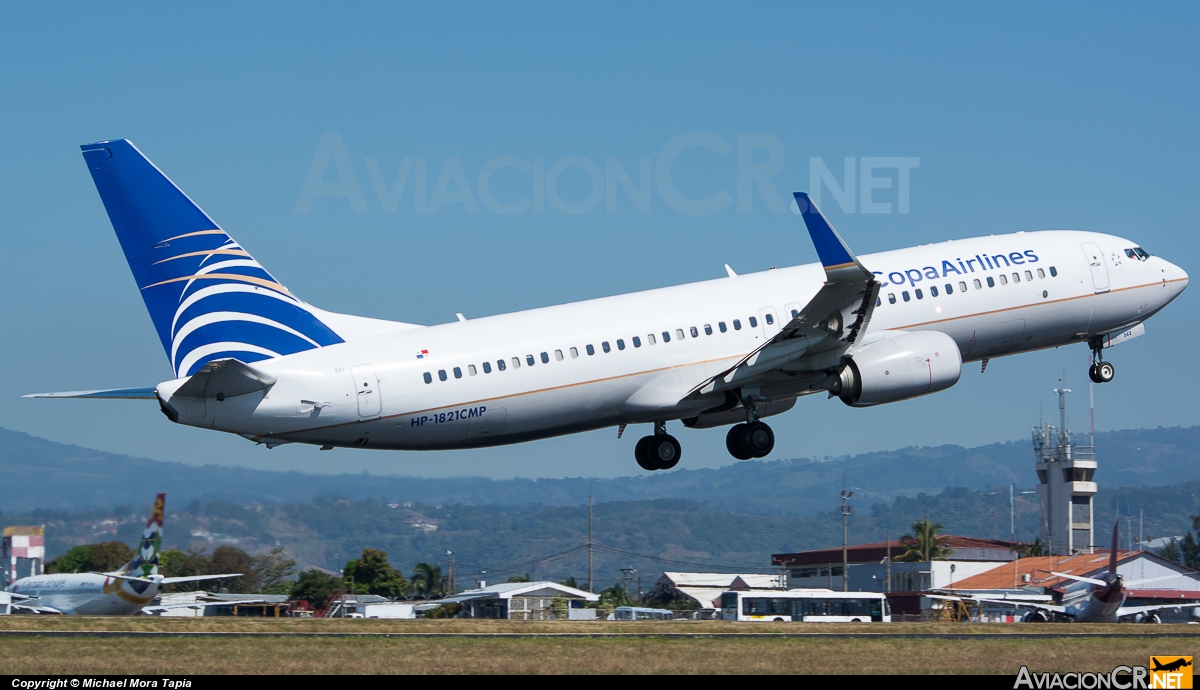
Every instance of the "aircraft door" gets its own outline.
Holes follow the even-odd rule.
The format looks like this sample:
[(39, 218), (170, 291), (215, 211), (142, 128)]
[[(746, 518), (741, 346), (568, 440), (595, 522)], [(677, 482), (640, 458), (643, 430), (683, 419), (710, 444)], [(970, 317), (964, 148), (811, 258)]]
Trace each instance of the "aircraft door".
[(760, 328), (762, 329), (764, 336), (768, 340), (773, 337), (778, 333), (782, 326), (774, 308), (770, 307), (764, 307), (759, 311)]
[(1097, 293), (1105, 292), (1109, 290), (1109, 277), (1105, 259), (1101, 250), (1096, 243), (1083, 243), (1081, 246), (1087, 258), (1091, 272), (1095, 291)]
[(353, 366), (351, 370), (357, 395), (358, 412), (360, 419), (369, 419), (377, 417), (381, 414), (382, 406), (382, 401), (379, 389), (379, 383), (372, 365), (364, 365)]

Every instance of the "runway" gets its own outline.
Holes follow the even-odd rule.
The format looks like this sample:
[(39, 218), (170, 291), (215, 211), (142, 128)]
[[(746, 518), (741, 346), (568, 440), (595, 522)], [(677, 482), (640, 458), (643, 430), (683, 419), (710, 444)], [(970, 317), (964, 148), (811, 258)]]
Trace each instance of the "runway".
[(608, 638), (645, 639), (824, 639), (916, 640), (920, 639), (943, 640), (1113, 639), (1200, 639), (1200, 631), (1092, 632), (1088, 631), (1004, 632), (846, 632), (842, 631), (820, 632), (643, 632), (612, 631), (608, 632), (324, 632), (302, 631), (143, 631), (121, 630), (0, 630), (0, 639), (16, 637), (97, 638), (271, 638), (285, 637), (302, 638), (413, 638), (436, 639), (440, 638), (517, 639), (604, 639)]

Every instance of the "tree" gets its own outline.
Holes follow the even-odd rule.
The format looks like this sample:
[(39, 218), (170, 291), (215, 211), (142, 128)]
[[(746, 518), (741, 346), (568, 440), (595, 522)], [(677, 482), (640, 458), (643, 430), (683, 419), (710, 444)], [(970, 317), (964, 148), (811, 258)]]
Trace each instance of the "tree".
[(631, 604), (627, 591), (619, 583), (603, 590), (600, 594), (600, 603), (613, 608), (623, 606), (630, 606)]
[(1159, 556), (1193, 569), (1200, 569), (1200, 514), (1191, 515), (1192, 525), (1192, 531), (1185, 533), (1181, 539), (1173, 539), (1164, 547), (1157, 552)]
[(508, 578), (507, 583), (521, 583), (530, 582), (530, 577), (528, 573), (522, 575), (515, 575)]
[(45, 571), (52, 574), (61, 573), (67, 573), (88, 572), (87, 565), (92, 545), (78, 545), (73, 547), (61, 556), (46, 562)]
[(128, 545), (118, 541), (109, 541), (96, 544), (75, 546), (62, 556), (46, 563), (46, 572), (51, 573), (108, 572), (118, 570), (133, 558), (134, 552)]
[(562, 585), (573, 588), (578, 589), (582, 589), (574, 576), (570, 576), (565, 580), (561, 582)]
[(901, 562), (923, 562), (937, 560), (945, 560), (949, 552), (948, 541), (941, 533), (943, 525), (931, 521), (927, 519), (914, 521), (911, 527), (911, 533), (904, 535), (899, 542), (907, 550), (893, 560)]
[(551, 599), (549, 608), (556, 620), (564, 620), (568, 619), (569, 613), (569, 604), (567, 598), (558, 596)]
[(436, 566), (426, 562), (416, 564), (412, 572), (411, 588), (414, 593), (426, 596), (431, 596), (443, 594), (445, 590), (445, 580), (441, 573), (440, 566)]
[(1045, 543), (1038, 537), (1028, 544), (1018, 547), (1017, 552), (1019, 557), (1043, 556), (1048, 554), (1048, 549)]
[(343, 590), (345, 585), (342, 579), (319, 570), (312, 569), (302, 572), (291, 586), (289, 594), (292, 599), (306, 601), (315, 608), (322, 608), (332, 593)]
[(408, 584), (400, 571), (392, 567), (388, 561), (386, 551), (365, 547), (360, 558), (348, 561), (343, 571), (344, 578), (348, 584), (352, 582), (354, 592), (360, 594), (373, 594), (393, 598), (401, 596), (408, 588)]

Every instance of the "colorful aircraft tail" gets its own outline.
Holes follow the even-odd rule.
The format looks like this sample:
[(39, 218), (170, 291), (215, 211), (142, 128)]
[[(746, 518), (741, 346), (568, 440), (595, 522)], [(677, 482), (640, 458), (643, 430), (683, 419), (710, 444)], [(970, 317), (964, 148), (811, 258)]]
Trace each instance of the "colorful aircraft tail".
[(343, 342), (343, 338), (318, 318), (310, 308), (288, 291), (126, 139), (86, 144), (80, 147), (176, 377), (189, 376), (213, 359), (234, 358), (247, 363)]
[(124, 575), (147, 578), (158, 573), (159, 555), (161, 547), (164, 517), (165, 493), (159, 493), (156, 497), (151, 514), (144, 529), (138, 551), (131, 560), (117, 572)]

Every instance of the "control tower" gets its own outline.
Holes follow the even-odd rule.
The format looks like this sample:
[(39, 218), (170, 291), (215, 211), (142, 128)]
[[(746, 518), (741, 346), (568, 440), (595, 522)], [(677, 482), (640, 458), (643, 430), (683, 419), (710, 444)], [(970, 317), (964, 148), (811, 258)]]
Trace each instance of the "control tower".
[(1097, 466), (1094, 446), (1082, 446), (1074, 444), (1067, 420), (1066, 395), (1070, 389), (1058, 388), (1053, 391), (1059, 395), (1060, 424), (1057, 430), (1050, 422), (1032, 429), (1032, 441), (1037, 458), (1036, 467), (1039, 483), (1037, 490), (1041, 504), (1042, 526), (1042, 538), (1052, 555), (1066, 555), (1082, 553), (1093, 553), (1094, 536), (1093, 525), (1093, 498), (1098, 489), (1093, 477)]

